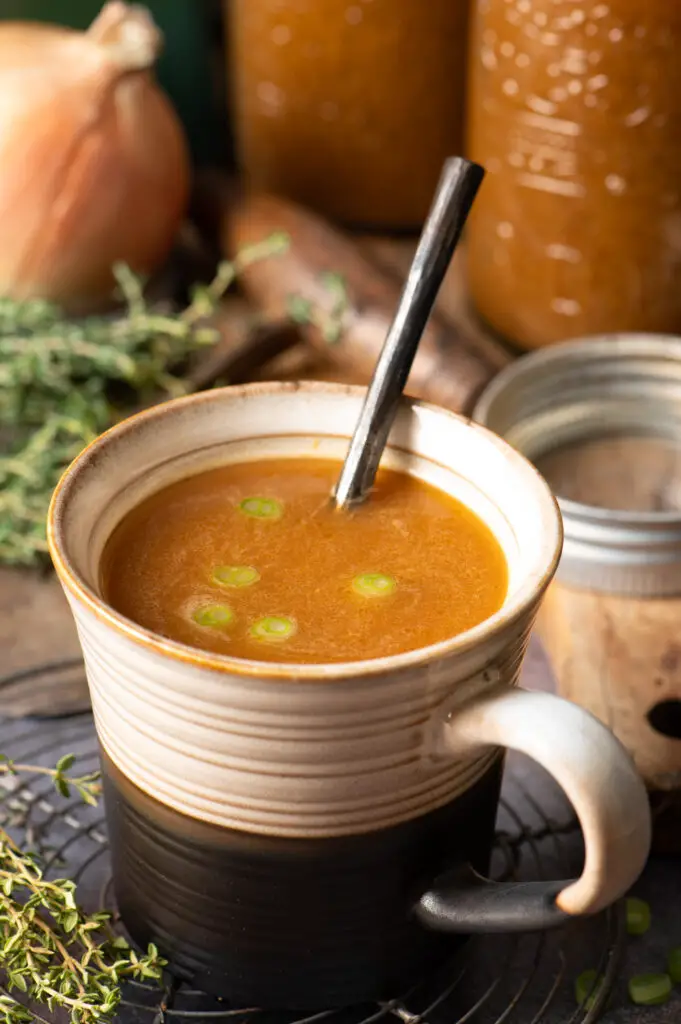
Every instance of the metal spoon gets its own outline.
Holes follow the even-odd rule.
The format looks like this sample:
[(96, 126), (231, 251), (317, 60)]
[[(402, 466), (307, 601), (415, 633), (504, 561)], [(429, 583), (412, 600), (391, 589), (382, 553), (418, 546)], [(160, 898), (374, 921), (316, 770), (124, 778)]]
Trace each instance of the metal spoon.
[(423, 332), (445, 274), (484, 175), (484, 168), (457, 156), (446, 161), (395, 315), (382, 348), (333, 496), (337, 508), (346, 508), (363, 500), (373, 484), (380, 460)]

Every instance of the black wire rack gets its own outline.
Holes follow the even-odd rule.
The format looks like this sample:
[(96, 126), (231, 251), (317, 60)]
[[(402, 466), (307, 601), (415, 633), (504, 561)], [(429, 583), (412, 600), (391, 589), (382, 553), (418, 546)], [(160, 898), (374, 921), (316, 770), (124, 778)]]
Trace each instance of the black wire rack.
[[(622, 906), (617, 906), (596, 917), (570, 924), (560, 931), (540, 934), (476, 937), (460, 948), (454, 960), (411, 990), (383, 1003), (320, 1012), (306, 1016), (230, 1006), (169, 977), (159, 986), (131, 983), (124, 990), (118, 1021), (122, 1024), (182, 1024), (200, 1020), (224, 1024), (405, 1024), (591, 1024), (599, 1019), (617, 977), (626, 942)], [(88, 807), (75, 798), (60, 798), (47, 775), (0, 776), (0, 823), (18, 841), (40, 849), (48, 874), (70, 877), (77, 883), (79, 900), (86, 909), (116, 910), (109, 863), (106, 827), (101, 807)], [(565, 878), (580, 872), (583, 855), (580, 831), (569, 806), (545, 773), (522, 758), (508, 758), (493, 857), (493, 875), (499, 879)], [(98, 768), (98, 750), (90, 711), (51, 717), (49, 698), (42, 717), (0, 719), (0, 752), (17, 763), (52, 767), (63, 753), (74, 753), (80, 775)], [(53, 663), (0, 680), (0, 697), (20, 682), (54, 691), (62, 685), (72, 686), (82, 669), (80, 661)], [(595, 969), (604, 980), (588, 1011), (575, 1003), (574, 981), (585, 969)]]

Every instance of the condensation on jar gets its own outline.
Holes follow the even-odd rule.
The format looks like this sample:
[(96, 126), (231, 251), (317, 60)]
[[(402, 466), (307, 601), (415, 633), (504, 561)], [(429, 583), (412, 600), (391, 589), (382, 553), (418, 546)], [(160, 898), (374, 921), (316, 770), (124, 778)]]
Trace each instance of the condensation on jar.
[(251, 185), (294, 199), (347, 224), (392, 229), (414, 229), (424, 220), (445, 158), (462, 150), (469, 0), (237, 0), (226, 2), (232, 106), (240, 168)]
[(468, 232), (470, 290), (481, 316), (500, 333), (524, 348), (534, 348), (570, 337), (615, 330), (673, 332), (681, 331), (681, 3), (657, 0), (478, 0), (473, 32), (469, 102), (469, 148), (471, 157), (486, 165), (488, 176), (473, 211)]

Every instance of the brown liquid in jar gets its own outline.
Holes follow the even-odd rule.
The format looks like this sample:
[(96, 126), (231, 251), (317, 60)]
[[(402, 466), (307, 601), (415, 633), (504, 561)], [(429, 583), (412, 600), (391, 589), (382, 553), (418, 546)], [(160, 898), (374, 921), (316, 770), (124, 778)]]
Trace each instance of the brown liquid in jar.
[(485, 165), (489, 174), (474, 207), (468, 231), (470, 287), (479, 312), (489, 324), (524, 348), (536, 348), (568, 337), (610, 331), (681, 331), (681, 4), (658, 0), (490, 0), (478, 5), (473, 37), (469, 107), (469, 147), (471, 157)]
[[(550, 586), (538, 617), (538, 631), (555, 673), (559, 695), (586, 708), (608, 726), (628, 749), (651, 793), (655, 813), (654, 848), (671, 852), (681, 850), (678, 810), (681, 794), (681, 736), (673, 731), (681, 701), (681, 649), (678, 638), (681, 615), (681, 580), (676, 594), (647, 594), (639, 592), (641, 566), (653, 576), (656, 572), (655, 560), (647, 560), (647, 532), (631, 534), (629, 583), (620, 578), (614, 586), (605, 563), (596, 589), (558, 578)], [(560, 445), (532, 460), (559, 498), (603, 510), (603, 523), (623, 512), (647, 517), (657, 512), (677, 519), (681, 506), (681, 446), (678, 436), (615, 430)], [(571, 540), (571, 513), (563, 506), (567, 539)], [(599, 553), (595, 537), (590, 546), (592, 553)], [(636, 532), (636, 517), (629, 528)], [(673, 529), (669, 518), (665, 528)]]
[(240, 163), (248, 181), (256, 187), (282, 194), (348, 224), (398, 229), (417, 227), (424, 219), (445, 158), (461, 151), (469, 0), (249, 0), (232, 0), (226, 5), (230, 48), (229, 69)]

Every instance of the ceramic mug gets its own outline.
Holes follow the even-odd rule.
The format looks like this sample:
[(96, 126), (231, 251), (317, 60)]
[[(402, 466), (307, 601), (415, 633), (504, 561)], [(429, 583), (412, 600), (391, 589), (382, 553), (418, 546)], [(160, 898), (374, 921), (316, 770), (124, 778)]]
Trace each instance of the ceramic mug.
[[(175, 480), (221, 464), (268, 457), (343, 457), (364, 397), (363, 389), (320, 383), (281, 383), (228, 388), (170, 402), (127, 419), (94, 442), (69, 468), (54, 494), (49, 519), (50, 551), (76, 620), (86, 666), (104, 771), (106, 804), (118, 907), (134, 940), (156, 942), (177, 974), (238, 1004), (308, 1009), (393, 996), (451, 948), (451, 934), (546, 928), (600, 910), (624, 893), (638, 876), (649, 852), (650, 826), (647, 797), (630, 758), (612, 734), (589, 713), (555, 696), (518, 689), (519, 670), (539, 602), (557, 566), (562, 540), (561, 519), (548, 488), (530, 464), (495, 435), (459, 416), (419, 402), (403, 400), (384, 457), (385, 465), (413, 473), (464, 502), (488, 524), (503, 547), (509, 568), (509, 593), (499, 612), (463, 635), (417, 651), (369, 661), (301, 666), (252, 662), (202, 652), (153, 634), (116, 613), (101, 596), (100, 569), (104, 545), (121, 518), (147, 496)], [(586, 856), (581, 878), (528, 884), (486, 882), (505, 747), (524, 751), (551, 773), (571, 800), (584, 832)]]

